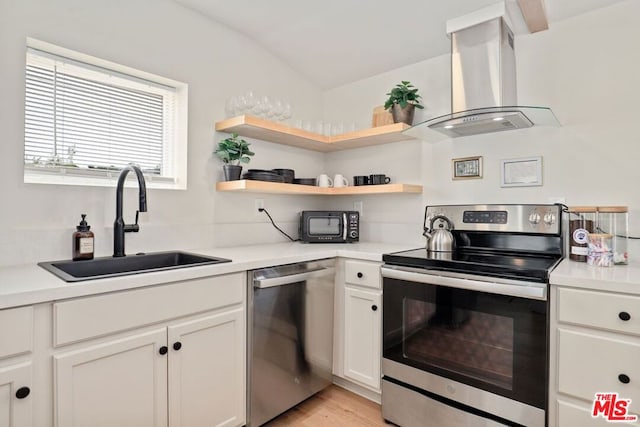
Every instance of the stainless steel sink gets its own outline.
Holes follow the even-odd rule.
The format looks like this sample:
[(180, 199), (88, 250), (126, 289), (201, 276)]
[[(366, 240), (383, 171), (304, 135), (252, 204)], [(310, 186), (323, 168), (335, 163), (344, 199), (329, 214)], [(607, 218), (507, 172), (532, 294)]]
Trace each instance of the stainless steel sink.
[(103, 278), (129, 275), (155, 271), (161, 271), (196, 266), (230, 262), (231, 260), (223, 258), (210, 257), (177, 251), (163, 252), (133, 255), (122, 257), (102, 257), (91, 260), (72, 261), (68, 260), (37, 263), (41, 267), (68, 282), (75, 282)]

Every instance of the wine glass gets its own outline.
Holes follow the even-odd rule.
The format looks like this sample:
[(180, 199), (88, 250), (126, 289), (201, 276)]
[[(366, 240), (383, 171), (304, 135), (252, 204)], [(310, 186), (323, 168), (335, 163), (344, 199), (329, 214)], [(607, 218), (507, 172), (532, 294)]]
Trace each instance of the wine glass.
[(280, 116), (280, 120), (283, 121), (290, 119), (292, 116), (292, 111), (291, 106), (289, 102), (285, 100), (284, 102), (283, 100), (283, 110)]
[(236, 97), (228, 97), (226, 101), (225, 106), (225, 110), (227, 117), (228, 118), (233, 117), (238, 114), (238, 102)]
[(276, 98), (273, 104), (273, 111), (274, 119), (279, 121), (282, 120), (282, 114), (284, 110), (284, 106), (281, 100)]
[(245, 97), (246, 102), (245, 103), (245, 113), (247, 114), (251, 113), (255, 105), (256, 105), (257, 99), (252, 91), (248, 91)]

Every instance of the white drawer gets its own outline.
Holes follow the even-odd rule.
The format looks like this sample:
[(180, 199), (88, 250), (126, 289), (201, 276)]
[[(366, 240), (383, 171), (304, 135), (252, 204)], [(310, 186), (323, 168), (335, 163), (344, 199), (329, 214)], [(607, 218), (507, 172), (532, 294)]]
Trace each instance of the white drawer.
[(378, 289), (381, 289), (380, 263), (362, 261), (346, 260), (345, 263), (345, 282), (356, 285)]
[[(616, 424), (628, 427), (636, 427), (640, 426), (640, 423), (636, 422), (631, 423), (627, 422), (621, 423), (612, 423), (606, 420), (602, 417), (593, 418), (591, 415), (591, 407), (582, 407), (566, 402), (558, 400), (557, 405), (557, 427), (571, 427), (575, 426), (586, 427), (598, 427), (611, 426)], [(632, 401), (631, 410), (633, 411), (638, 409)]]
[(203, 278), (170, 284), (60, 302), (54, 304), (54, 346), (58, 346), (152, 324), (170, 319), (240, 303), (243, 301), (244, 289), (246, 285), (244, 272), (227, 275)]
[(636, 335), (640, 335), (640, 297), (572, 289), (558, 288), (558, 318), (559, 322), (571, 323), (599, 328)]
[[(595, 398), (595, 393), (610, 392), (618, 392), (622, 398), (629, 399), (640, 403), (640, 341), (636, 339), (627, 340), (606, 338), (595, 334), (581, 333), (558, 328), (558, 391), (591, 401)], [(626, 384), (620, 381), (619, 375), (625, 375), (631, 380)]]
[(0, 359), (30, 352), (32, 351), (33, 329), (33, 306), (10, 309), (0, 310)]

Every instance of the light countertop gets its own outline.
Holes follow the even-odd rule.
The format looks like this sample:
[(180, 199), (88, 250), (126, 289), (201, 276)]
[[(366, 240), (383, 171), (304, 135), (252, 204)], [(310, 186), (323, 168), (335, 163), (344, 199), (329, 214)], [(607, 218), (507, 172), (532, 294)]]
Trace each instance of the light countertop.
[(27, 264), (0, 268), (0, 309), (115, 291), (123, 290), (204, 277), (245, 271), (270, 266), (287, 264), (325, 258), (342, 257), (381, 262), (383, 253), (414, 249), (406, 245), (364, 242), (351, 244), (318, 244), (284, 243), (234, 247), (185, 250), (196, 254), (232, 259), (230, 263), (182, 268), (171, 270), (100, 279), (71, 283), (66, 282), (35, 264)]
[[(341, 257), (373, 261), (382, 261), (382, 254), (415, 248), (411, 246), (395, 244), (363, 242), (351, 244), (316, 244), (284, 243), (218, 248), (207, 248), (184, 251), (203, 255), (232, 259), (230, 263), (192, 267), (71, 283), (66, 282), (35, 264), (27, 264), (0, 268), (0, 309), (135, 288), (217, 275), (228, 274), (270, 266), (294, 263), (326, 258)], [(620, 292), (640, 295), (640, 265), (634, 263), (606, 268), (593, 267), (586, 264), (572, 261), (567, 258), (560, 263), (551, 274), (550, 279), (551, 284), (595, 290)]]
[(600, 267), (590, 266), (586, 263), (573, 261), (566, 257), (554, 270), (551, 274), (549, 282), (553, 285), (560, 285), (595, 290), (618, 292), (640, 295), (640, 264), (632, 262), (628, 265), (618, 265), (610, 267)]

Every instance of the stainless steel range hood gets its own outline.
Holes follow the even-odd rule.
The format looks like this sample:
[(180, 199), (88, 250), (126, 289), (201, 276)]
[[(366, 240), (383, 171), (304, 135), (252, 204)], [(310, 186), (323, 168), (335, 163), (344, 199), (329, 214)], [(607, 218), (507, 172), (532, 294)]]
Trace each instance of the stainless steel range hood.
[(452, 49), (451, 62), (452, 113), (431, 119), (410, 128), (405, 133), (430, 141), (436, 141), (444, 138), (466, 136), (517, 129), (527, 128), (538, 125), (560, 125), (550, 108), (539, 107), (517, 106), (515, 53), (513, 33), (503, 18), (499, 16), (468, 27), (450, 31)]

